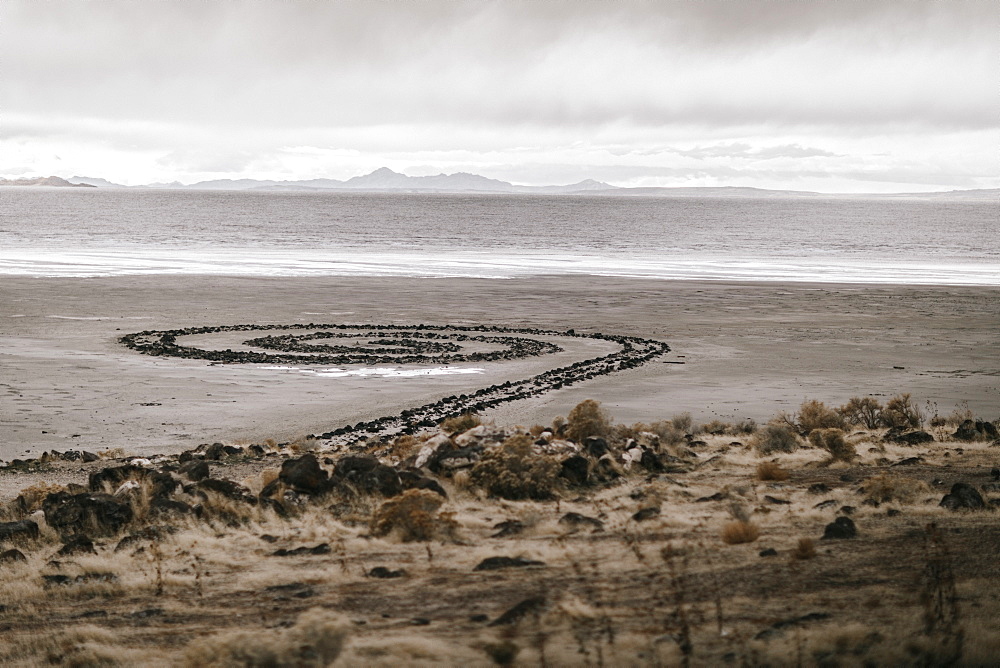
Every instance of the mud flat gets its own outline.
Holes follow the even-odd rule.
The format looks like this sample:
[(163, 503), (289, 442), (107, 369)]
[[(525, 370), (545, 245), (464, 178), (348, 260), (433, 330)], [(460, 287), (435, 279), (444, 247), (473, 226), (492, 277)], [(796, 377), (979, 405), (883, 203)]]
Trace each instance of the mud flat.
[(138, 276), (109, 278), (4, 278), (0, 291), (0, 459), (51, 450), (123, 448), (136, 453), (177, 452), (202, 442), (274, 439), (282, 441), (372, 419), (499, 382), (527, 377), (598, 353), (598, 347), (518, 360), (454, 365), (467, 373), (432, 375), (362, 375), (326, 377), (293, 369), (270, 369), (263, 365), (211, 365), (208, 361), (143, 356), (117, 343), (120, 336), (135, 331), (223, 325), (322, 322), (412, 324), (495, 325), (635, 336), (667, 342), (672, 353), (650, 363), (491, 409), (487, 415), (507, 424), (543, 422), (590, 397), (600, 400), (619, 422), (628, 423), (690, 411), (697, 420), (765, 419), (782, 410), (793, 410), (805, 396), (838, 405), (853, 395), (911, 392), (923, 408), (948, 413), (959, 401), (992, 420), (1000, 411), (1000, 290), (984, 288), (715, 283), (573, 277), (502, 280), (371, 278), (238, 278), (191, 276)]

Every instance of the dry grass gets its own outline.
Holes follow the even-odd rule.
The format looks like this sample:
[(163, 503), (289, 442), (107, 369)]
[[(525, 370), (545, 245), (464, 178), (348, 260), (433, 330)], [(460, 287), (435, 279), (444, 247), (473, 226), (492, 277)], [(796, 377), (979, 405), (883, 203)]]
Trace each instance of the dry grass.
[[(466, 471), (440, 480), (450, 497), (413, 491), (351, 515), (331, 513), (328, 500), (304, 505), (292, 520), (253, 510), (231, 525), (222, 519), (173, 519), (177, 532), (114, 552), (119, 535), (97, 541), (97, 555), (78, 555), (49, 566), (61, 542), (43, 526), (41, 538), (22, 546), (28, 561), (0, 564), (0, 665), (320, 665), (325, 639), (339, 643), (337, 665), (483, 665), (515, 655), (513, 665), (908, 665), (946, 655), (924, 631), (923, 610), (914, 586), (927, 567), (922, 526), (937, 521), (947, 542), (964, 637), (962, 665), (988, 665), (1000, 647), (992, 556), (1000, 546), (993, 512), (950, 513), (936, 505), (952, 481), (987, 482), (997, 453), (986, 444), (944, 443), (902, 447), (891, 444), (832, 470), (821, 465), (827, 453), (807, 447), (781, 457), (779, 469), (790, 475), (778, 485), (756, 485), (760, 457), (718, 435), (698, 448), (698, 461), (711, 463), (683, 473), (637, 475), (549, 500), (508, 500), (479, 494)], [(851, 505), (859, 536), (851, 541), (817, 540), (842, 505)], [(543, 561), (545, 566), (472, 572), (483, 558), (502, 555)], [(215, 478), (236, 470), (253, 491), (275, 462), (269, 458), (253, 476), (243, 467), (212, 466)], [(41, 575), (77, 575), (106, 572), (117, 580), (47, 585)], [(560, 520), (569, 511), (602, 521), (603, 531), (570, 530)], [(403, 526), (425, 527), (437, 523), (451, 528), (429, 540), (405, 542)], [(543, 600), (509, 624), (489, 625), (521, 602)], [(328, 544), (328, 553), (272, 556), (275, 551)], [(366, 574), (376, 566), (406, 571), (402, 578), (382, 581)], [(659, 504), (661, 515), (641, 523), (631, 519), (637, 507)], [(863, 503), (864, 498), (907, 505), (899, 515)], [(499, 523), (513, 520), (521, 525), (518, 533), (496, 537)], [(315, 626), (308, 623), (310, 609), (335, 610), (352, 621), (325, 612)], [(920, 455), (920, 465), (893, 467), (884, 462)], [(757, 550), (774, 546), (783, 558), (760, 558)], [(781, 506), (763, 498), (765, 493), (790, 502)], [(937, 477), (945, 483), (932, 489), (922, 481)], [(828, 487), (821, 495), (807, 491), (818, 482)], [(672, 544), (669, 560), (660, 553)]]
[(735, 521), (726, 524), (723, 528), (721, 534), (722, 541), (729, 545), (742, 544), (756, 541), (760, 535), (760, 529), (756, 524), (745, 521)]
[(338, 614), (320, 609), (311, 609), (301, 614), (294, 625), (287, 629), (262, 629), (225, 631), (190, 643), (185, 652), (185, 664), (191, 668), (212, 667), (227, 668), (241, 666), (295, 666), (303, 668), (322, 668), (333, 663), (341, 653), (350, 631), (350, 623)]
[(780, 464), (776, 462), (766, 461), (757, 465), (756, 472), (757, 479), (761, 481), (783, 481), (789, 479), (789, 472), (782, 468)]
[(440, 426), (442, 431), (450, 436), (456, 436), (482, 424), (482, 420), (478, 415), (467, 413), (462, 415), (445, 419)]
[(413, 489), (408, 490), (398, 497), (387, 500), (374, 514), (371, 524), (373, 535), (382, 536), (393, 534), (402, 542), (425, 541), (453, 536), (455, 524), (449, 515), (445, 514), (438, 515), (438, 511), (444, 502), (441, 496), (431, 491)]
[(814, 540), (810, 538), (800, 538), (797, 542), (796, 547), (792, 550), (791, 554), (792, 560), (808, 560), (816, 557), (816, 544)]

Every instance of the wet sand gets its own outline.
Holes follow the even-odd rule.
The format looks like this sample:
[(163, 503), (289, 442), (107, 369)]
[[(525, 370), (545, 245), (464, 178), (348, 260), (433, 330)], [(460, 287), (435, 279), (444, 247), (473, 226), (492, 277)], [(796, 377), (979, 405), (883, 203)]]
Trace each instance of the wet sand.
[(187, 276), (135, 276), (83, 279), (3, 277), (0, 290), (0, 459), (49, 450), (122, 448), (135, 453), (178, 451), (211, 441), (288, 440), (369, 419), (507, 379), (516, 380), (575, 360), (579, 350), (537, 359), (482, 364), (483, 373), (421, 377), (328, 378), (249, 365), (211, 365), (204, 361), (149, 357), (122, 347), (116, 338), (132, 331), (243, 323), (291, 323), (490, 324), (633, 335), (667, 341), (673, 353), (647, 365), (499, 407), (487, 415), (502, 423), (546, 423), (585, 398), (598, 398), (619, 422), (651, 421), (690, 411), (696, 421), (766, 419), (810, 397), (838, 405), (853, 395), (911, 392), (922, 408), (947, 414), (961, 401), (987, 420), (1000, 417), (1000, 289), (985, 288), (687, 282), (591, 277), (556, 277), (504, 280), (378, 278), (250, 278)]

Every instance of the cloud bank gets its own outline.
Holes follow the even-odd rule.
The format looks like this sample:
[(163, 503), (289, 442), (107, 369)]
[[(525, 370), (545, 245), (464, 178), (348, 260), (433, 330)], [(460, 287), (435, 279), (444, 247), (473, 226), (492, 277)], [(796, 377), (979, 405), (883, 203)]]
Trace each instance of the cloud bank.
[(7, 1), (0, 6), (0, 175), (89, 173), (125, 182), (228, 177), (289, 178), (348, 177), (383, 165), (414, 174), (464, 170), (522, 183), (596, 178), (622, 185), (745, 185), (850, 191), (1000, 186), (999, 46), (995, 4), (984, 2), (623, 2), (258, 2)]

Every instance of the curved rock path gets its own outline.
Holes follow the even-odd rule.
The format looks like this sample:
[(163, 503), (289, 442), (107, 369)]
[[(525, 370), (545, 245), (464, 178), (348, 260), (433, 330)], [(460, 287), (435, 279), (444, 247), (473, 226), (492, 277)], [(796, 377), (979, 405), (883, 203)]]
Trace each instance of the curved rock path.
[[(549, 370), (525, 379), (490, 385), (469, 394), (454, 395), (392, 415), (343, 427), (313, 436), (332, 447), (349, 446), (368, 439), (412, 433), (422, 428), (435, 426), (445, 419), (470, 412), (477, 413), (508, 402), (529, 398), (586, 380), (639, 366), (670, 351), (669, 345), (659, 341), (628, 336), (495, 326), (336, 324), (309, 323), (282, 325), (233, 325), (139, 332), (120, 337), (120, 343), (143, 354), (208, 360), (217, 363), (320, 364), (329, 365), (366, 364), (447, 364), (509, 360), (562, 352), (558, 345), (534, 337), (571, 337), (596, 339), (618, 343), (619, 351)], [(178, 344), (178, 337), (245, 332), (276, 332), (242, 341), (250, 350), (208, 349)], [(297, 330), (311, 330), (307, 333), (293, 333)]]

